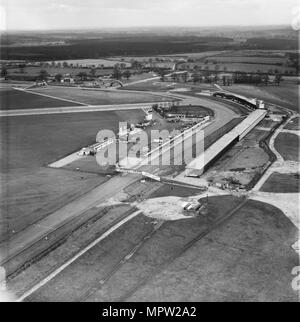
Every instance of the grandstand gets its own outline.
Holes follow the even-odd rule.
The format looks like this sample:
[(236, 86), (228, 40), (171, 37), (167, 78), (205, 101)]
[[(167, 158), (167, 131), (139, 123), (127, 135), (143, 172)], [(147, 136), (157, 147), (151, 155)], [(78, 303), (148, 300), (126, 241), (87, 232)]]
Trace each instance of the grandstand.
[(239, 124), (235, 127), (229, 132), (223, 136), (202, 153), (196, 158), (188, 164), (185, 171), (185, 175), (192, 177), (197, 177), (201, 175), (207, 168), (210, 164), (214, 162), (221, 154), (243, 138), (265, 117), (267, 111), (262, 109), (257, 109), (251, 113)]

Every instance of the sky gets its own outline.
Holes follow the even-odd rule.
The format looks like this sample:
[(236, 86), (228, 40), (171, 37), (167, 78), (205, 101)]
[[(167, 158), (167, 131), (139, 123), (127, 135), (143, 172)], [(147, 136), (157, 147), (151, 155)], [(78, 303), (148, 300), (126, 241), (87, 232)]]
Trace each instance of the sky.
[(300, 0), (0, 0), (0, 30), (34, 30), (99, 28), (149, 26), (209, 26), (232, 25), (262, 25), (291, 24), (293, 20), (298, 19), (300, 12)]

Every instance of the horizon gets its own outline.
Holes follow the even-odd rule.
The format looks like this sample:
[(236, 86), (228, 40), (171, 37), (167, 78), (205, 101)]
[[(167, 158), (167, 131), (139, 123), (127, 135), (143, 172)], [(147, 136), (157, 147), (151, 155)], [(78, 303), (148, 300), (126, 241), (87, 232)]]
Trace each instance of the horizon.
[(237, 27), (290, 26), (300, 5), (298, 0), (212, 0), (208, 1), (200, 0), (110, 0), (86, 0), (83, 5), (80, 0), (51, 0), (47, 1), (29, 0), (0, 0), (0, 31), (58, 31), (83, 29), (85, 30), (106, 29), (157, 28), (186, 28)]
[[(137, 29), (141, 28), (146, 29), (174, 29), (178, 28), (195, 29), (204, 29), (202, 30), (211, 29), (227, 28), (230, 29), (240, 28), (253, 29), (265, 29), (270, 28), (279, 29), (283, 28), (284, 29), (294, 29), (288, 24), (280, 24), (258, 25), (231, 25), (197, 25), (193, 26), (189, 25), (181, 25), (173, 26), (175, 25), (163, 26), (141, 26), (143, 25), (132, 26), (124, 27), (126, 26), (102, 27), (88, 27), (68, 28), (46, 29), (26, 29), (4, 30), (0, 30), (0, 33), (16, 33), (35, 32), (39, 33), (40, 32), (78, 32), (95, 31), (99, 32), (104, 31), (104, 32), (121, 30), (128, 31)], [(141, 33), (145, 30), (140, 30)]]

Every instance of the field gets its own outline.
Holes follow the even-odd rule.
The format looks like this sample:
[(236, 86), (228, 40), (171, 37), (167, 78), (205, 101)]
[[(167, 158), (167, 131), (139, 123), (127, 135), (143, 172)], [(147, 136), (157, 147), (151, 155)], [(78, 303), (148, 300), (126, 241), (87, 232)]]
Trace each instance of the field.
[(299, 111), (299, 85), (293, 84), (285, 84), (283, 83), (279, 86), (263, 86), (243, 85), (239, 85), (235, 84), (227, 88), (227, 90), (232, 92), (250, 97), (253, 97), (264, 100), (273, 104), (277, 104), (290, 109), (297, 112)]
[[(229, 221), (198, 242), (150, 280), (126, 300), (131, 301), (218, 301), (223, 302), (230, 301), (298, 301), (296, 292), (291, 290), (290, 283), (290, 269), (299, 262), (297, 255), (289, 246), (297, 239), (296, 229), (279, 210), (266, 204), (251, 201), (245, 206)], [(211, 203), (215, 202), (215, 210), (221, 211), (224, 204), (231, 201), (225, 202), (224, 197), (211, 197)], [(182, 234), (188, 224), (188, 220), (176, 223), (182, 227), (179, 235), (182, 239)], [(104, 297), (104, 292), (100, 291), (92, 298), (95, 300)], [(112, 287), (119, 281), (114, 279), (109, 283)], [(166, 243), (170, 247), (171, 243)], [(222, 199), (223, 203), (219, 203)]]
[(101, 129), (108, 129), (117, 130), (119, 121), (137, 122), (144, 117), (143, 111), (130, 111), (62, 114), (26, 116), (18, 117), (0, 118), (0, 125), (2, 130), (1, 141), (1, 186), (5, 186), (6, 190), (1, 190), (1, 212), (3, 217), (1, 238), (5, 238), (5, 234), (22, 229), (32, 222), (36, 221), (61, 206), (77, 197), (108, 178), (97, 174), (79, 173), (67, 170), (44, 168), (47, 164), (96, 141), (97, 132)]
[(212, 116), (214, 115), (213, 111), (203, 106), (175, 106), (166, 114), (175, 114), (179, 113), (180, 114), (184, 114), (186, 113), (199, 116), (199, 117)]
[[(298, 301), (297, 293), (290, 287), (290, 270), (299, 263), (298, 255), (289, 247), (297, 239), (297, 230), (280, 210), (260, 202), (249, 201), (231, 218), (217, 227), (201, 239), (185, 250), (186, 245), (202, 232), (206, 231), (216, 220), (239, 204), (240, 200), (231, 196), (209, 197), (209, 218), (200, 217), (163, 222), (161, 226), (151, 218), (141, 214), (125, 224), (74, 262), (43, 287), (29, 297), (25, 301), (102, 301), (221, 301)], [(61, 246), (32, 267), (15, 281), (15, 287), (33, 279), (36, 273), (51, 267), (51, 263), (57, 263), (69, 258), (71, 252), (77, 252), (79, 242), (84, 243), (87, 237), (97, 236), (101, 230), (101, 220), (69, 238), (66, 244)], [(135, 245), (140, 245), (134, 254), (119, 264)], [(111, 210), (111, 216), (118, 210), (116, 208)]]
[(165, 97), (158, 96), (147, 93), (129, 93), (118, 91), (92, 90), (84, 90), (76, 88), (49, 87), (42, 88), (33, 90), (33, 92), (39, 93), (56, 97), (65, 99), (74, 100), (74, 101), (90, 105), (99, 105), (122, 104), (139, 103), (169, 101), (170, 100)]
[(196, 56), (191, 57), (187, 62), (179, 64), (179, 69), (188, 69), (193, 70), (196, 68), (202, 70), (236, 72), (236, 71), (243, 72), (264, 72), (272, 74), (276, 72), (287, 75), (297, 75), (296, 65), (295, 62), (290, 59), (290, 54), (285, 52), (250, 50), (237, 50), (235, 51), (219, 52), (206, 57)]
[(275, 141), (275, 147), (277, 151), (281, 154), (284, 159), (284, 160), (291, 161), (299, 161), (299, 138), (297, 135), (288, 133), (280, 133), (277, 137)]
[(0, 104), (1, 110), (20, 109), (43, 108), (60, 107), (75, 106), (81, 104), (72, 103), (53, 98), (43, 97), (39, 95), (35, 95), (27, 92), (16, 90), (12, 88), (0, 88)]
[(293, 174), (289, 174), (273, 173), (264, 184), (260, 190), (260, 191), (278, 193), (298, 193), (299, 191), (299, 175)]
[(300, 118), (298, 117), (297, 117), (293, 119), (283, 128), (290, 130), (300, 130)]
[(288, 63), (288, 58), (286, 57), (273, 56), (269, 54), (269, 56), (248, 56), (244, 55), (240, 56), (231, 55), (225, 56), (227, 55), (217, 55), (213, 57), (209, 57), (205, 60), (209, 61), (213, 61), (217, 63), (238, 63), (257, 64), (278, 65), (284, 65)]
[(214, 64), (212, 63), (195, 62), (197, 63), (184, 63), (179, 66), (179, 70), (184, 69), (190, 70), (194, 70), (196, 67), (200, 70), (216, 71), (237, 72), (242, 72), (253, 73), (260, 72), (265, 73), (269, 73), (273, 74), (276, 70), (282, 74), (297, 75), (295, 68), (291, 67), (264, 64), (254, 63), (249, 64), (245, 63), (234, 63), (236, 62)]
[[(131, 64), (124, 62), (120, 60), (116, 60), (98, 59), (70, 59), (72, 60), (59, 61), (55, 61), (55, 64), (61, 63), (62, 64), (65, 62), (69, 64), (73, 64), (73, 66), (84, 67), (114, 67), (114, 65), (118, 63), (121, 64), (121, 63), (126, 65), (126, 67), (130, 67)], [(48, 63), (51, 63), (51, 61), (48, 61)]]
[(166, 82), (162, 82), (157, 79), (158, 80), (153, 80), (145, 82), (142, 82), (130, 85), (130, 84), (125, 86), (124, 88), (120, 88), (120, 90), (124, 89), (125, 90), (131, 90), (150, 91), (165, 91), (170, 90), (170, 85), (171, 83)]
[[(24, 68), (24, 73), (19, 70), (21, 69), (17, 68), (9, 68), (8, 71), (8, 76), (12, 76), (20, 78), (34, 78), (38, 76), (39, 76), (41, 70), (45, 70), (49, 75), (63, 74), (62, 75), (68, 74), (73, 76), (74, 78), (78, 73), (83, 72), (89, 74), (89, 73), (91, 69), (90, 68), (78, 67), (53, 67), (29, 66)], [(99, 76), (109, 75), (113, 72), (113, 68), (107, 68), (101, 69), (97, 68), (94, 75)]]
[(194, 84), (190, 82), (184, 83), (176, 83), (172, 81), (167, 80), (163, 81), (163, 82), (158, 79), (156, 80), (152, 80), (134, 84), (129, 84), (127, 85), (123, 88), (119, 88), (120, 90), (125, 89), (131, 90), (150, 91), (167, 91), (172, 90), (175, 94), (177, 90), (181, 91), (180, 90), (184, 89), (183, 94), (187, 93), (187, 94), (191, 91), (195, 93), (199, 93), (203, 90), (208, 90), (215, 91), (216, 87), (212, 84)]
[(208, 57), (224, 53), (224, 54), (228, 51), (224, 50), (226, 51), (213, 51), (195, 52), (175, 54), (164, 55), (146, 56), (123, 56), (111, 57), (111, 59), (114, 59), (119, 60), (124, 59), (124, 61), (130, 62), (132, 59), (139, 62), (149, 62), (149, 59), (161, 61), (171, 62), (176, 61), (179, 59), (186, 58), (194, 58), (199, 59)]

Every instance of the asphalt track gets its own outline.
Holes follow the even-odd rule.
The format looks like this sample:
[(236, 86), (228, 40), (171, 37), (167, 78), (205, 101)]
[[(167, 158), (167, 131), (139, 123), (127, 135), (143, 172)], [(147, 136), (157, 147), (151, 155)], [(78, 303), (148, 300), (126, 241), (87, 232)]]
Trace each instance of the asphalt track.
[[(5, 262), (10, 258), (18, 254), (46, 236), (50, 232), (56, 229), (66, 221), (79, 215), (96, 204), (100, 204), (138, 179), (129, 175), (117, 176), (102, 184), (80, 198), (68, 204), (36, 223), (17, 233), (6, 243), (0, 246), (1, 263)], [(191, 97), (176, 94), (175, 98), (181, 98), (184, 105), (199, 105), (207, 107), (213, 110), (215, 114), (215, 118), (213, 122), (204, 129), (205, 135), (212, 133), (220, 128), (237, 116), (234, 112), (220, 103), (204, 99), (206, 98)], [(134, 104), (114, 105), (109, 107), (116, 110), (121, 109), (128, 109), (129, 105), (133, 108), (145, 107), (146, 103), (133, 105)], [(93, 110), (99, 107), (85, 107), (77, 106), (69, 108), (69, 113), (76, 112), (80, 109), (84, 109), (85, 113), (89, 109)], [(53, 108), (49, 109), (39, 109), (47, 114), (47, 111), (52, 114)], [(25, 114), (17, 114), (19, 115), (27, 115), (31, 110), (21, 111)], [(104, 112), (108, 107), (101, 106)], [(151, 170), (157, 168), (157, 166), (152, 166)], [(15, 111), (11, 110), (10, 113), (18, 113)], [(169, 94), (167, 96), (173, 96)]]

